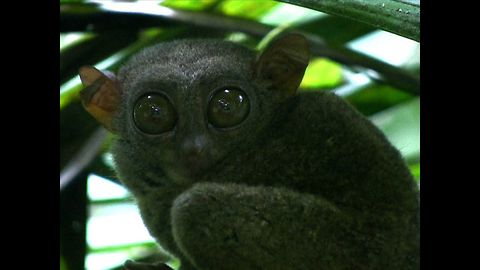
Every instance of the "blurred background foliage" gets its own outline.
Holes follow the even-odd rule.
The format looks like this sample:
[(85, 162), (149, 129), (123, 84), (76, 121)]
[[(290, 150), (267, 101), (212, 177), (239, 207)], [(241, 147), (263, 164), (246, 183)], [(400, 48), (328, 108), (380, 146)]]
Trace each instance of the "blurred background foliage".
[[(149, 261), (167, 257), (148, 234), (141, 221), (131, 196), (117, 181), (108, 149), (111, 137), (82, 108), (78, 95), (81, 86), (77, 71), (82, 65), (90, 65), (115, 72), (124, 61), (144, 47), (163, 41), (181, 38), (220, 38), (243, 44), (252, 48), (260, 48), (279, 32), (291, 30), (301, 32), (309, 39), (312, 49), (312, 58), (301, 85), (301, 91), (333, 91), (344, 98), (383, 130), (389, 139), (402, 153), (418, 183), (420, 185), (419, 64), (419, 1), (412, 0), (366, 1), (357, 0), (343, 1), (343, 6), (336, 1), (292, 0), (176, 0), (154, 1), (100, 1), (60, 0), (60, 168), (61, 214), (60, 251), (60, 270), (99, 269), (120, 269), (126, 259)], [(169, 264), (174, 268), (178, 268), (178, 262), (173, 259)]]

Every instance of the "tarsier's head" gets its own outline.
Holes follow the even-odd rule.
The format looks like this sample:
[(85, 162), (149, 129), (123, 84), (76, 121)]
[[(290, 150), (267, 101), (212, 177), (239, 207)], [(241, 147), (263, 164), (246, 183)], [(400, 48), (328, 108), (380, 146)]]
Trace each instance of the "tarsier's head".
[(181, 40), (163, 43), (146, 49), (136, 55), (119, 71), (118, 76), (98, 70), (92, 67), (83, 67), (80, 71), (80, 76), (86, 88), (81, 92), (82, 101), (86, 109), (104, 126), (118, 136), (117, 145), (135, 161), (143, 162), (137, 166), (154, 166), (173, 178), (189, 178), (199, 175), (219, 162), (229, 154), (249, 144), (274, 116), (276, 107), (290, 97), (294, 96), (300, 83), (309, 60), (308, 44), (303, 36), (296, 34), (288, 34), (273, 41), (261, 52), (257, 53), (238, 44), (217, 40)]

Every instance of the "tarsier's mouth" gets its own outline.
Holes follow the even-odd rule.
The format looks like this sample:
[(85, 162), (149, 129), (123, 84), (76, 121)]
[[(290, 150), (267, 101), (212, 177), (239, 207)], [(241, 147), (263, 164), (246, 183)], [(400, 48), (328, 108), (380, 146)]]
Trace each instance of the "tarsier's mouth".
[(200, 178), (206, 174), (210, 174), (222, 169), (222, 165), (225, 160), (225, 155), (212, 157), (212, 155), (206, 154), (199, 154), (201, 155), (186, 156), (188, 157), (183, 156), (177, 164), (180, 165), (181, 170), (184, 175), (188, 177), (196, 178)]
[(201, 175), (204, 170), (206, 169), (205, 166), (199, 163), (193, 162), (187, 162), (184, 167), (185, 167), (185, 171), (191, 176), (196, 176)]
[(201, 175), (212, 165), (211, 160), (204, 156), (198, 155), (190, 155), (188, 156), (183, 158), (181, 163), (182, 169), (188, 176), (197, 176)]

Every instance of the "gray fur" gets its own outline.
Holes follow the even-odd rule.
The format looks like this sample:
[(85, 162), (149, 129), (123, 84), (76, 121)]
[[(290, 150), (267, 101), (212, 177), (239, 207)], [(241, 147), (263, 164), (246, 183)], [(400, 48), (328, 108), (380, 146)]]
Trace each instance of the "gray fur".
[[(254, 75), (255, 52), (234, 43), (211, 40), (182, 40), (157, 45), (138, 54), (121, 70), (118, 77), (122, 93), (122, 105), (115, 116), (113, 124), (119, 132), (112, 148), (119, 178), (136, 198), (146, 226), (162, 247), (181, 259), (182, 270), (251, 269), (273, 270), (310, 269), (330, 270), (335, 269), (397, 269), (408, 270), (419, 269), (419, 204), (417, 187), (398, 151), (391, 146), (381, 132), (356, 110), (334, 94), (323, 92), (304, 92), (287, 98), (267, 88), (271, 83)], [(147, 136), (134, 127), (131, 111), (136, 98), (150, 91), (162, 91), (170, 97), (179, 117), (174, 131), (158, 136)], [(220, 131), (209, 125), (205, 112), (211, 92), (225, 85), (241, 87), (251, 99), (251, 111), (246, 120), (236, 128)], [(199, 139), (203, 142), (198, 170), (191, 171), (185, 161), (187, 144)]]

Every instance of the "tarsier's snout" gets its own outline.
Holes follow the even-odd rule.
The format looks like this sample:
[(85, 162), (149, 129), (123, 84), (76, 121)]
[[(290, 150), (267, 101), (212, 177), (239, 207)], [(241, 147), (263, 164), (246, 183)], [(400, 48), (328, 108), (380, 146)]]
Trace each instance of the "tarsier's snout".
[(211, 162), (211, 157), (210, 159), (209, 153), (208, 140), (205, 135), (193, 135), (191, 136), (187, 136), (183, 141), (178, 150), (178, 157), (187, 173), (191, 175), (195, 175), (201, 172), (202, 170), (207, 168)]

